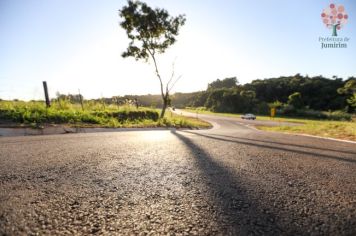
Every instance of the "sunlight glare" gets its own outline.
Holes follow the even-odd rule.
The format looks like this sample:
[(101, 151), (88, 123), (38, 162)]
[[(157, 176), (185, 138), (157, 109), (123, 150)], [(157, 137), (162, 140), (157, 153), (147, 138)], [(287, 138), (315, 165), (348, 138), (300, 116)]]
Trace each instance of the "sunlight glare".
[(159, 131), (155, 131), (143, 132), (141, 137), (146, 141), (154, 141), (154, 142), (166, 140), (170, 137), (170, 131), (168, 130), (157, 130)]

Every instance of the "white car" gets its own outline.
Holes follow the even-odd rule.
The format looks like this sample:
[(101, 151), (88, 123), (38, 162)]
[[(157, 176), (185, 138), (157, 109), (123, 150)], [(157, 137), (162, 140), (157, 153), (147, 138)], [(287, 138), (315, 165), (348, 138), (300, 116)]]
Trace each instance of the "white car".
[(241, 118), (244, 119), (251, 120), (255, 120), (256, 118), (256, 116), (252, 114), (244, 114), (246, 115), (242, 115)]

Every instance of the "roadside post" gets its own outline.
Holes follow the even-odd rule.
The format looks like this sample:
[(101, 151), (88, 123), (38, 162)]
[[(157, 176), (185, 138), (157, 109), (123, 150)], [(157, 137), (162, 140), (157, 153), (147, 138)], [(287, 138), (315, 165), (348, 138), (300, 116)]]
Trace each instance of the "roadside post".
[(271, 118), (274, 119), (276, 113), (276, 109), (274, 106), (272, 109), (271, 107), (270, 114)]
[(80, 102), (81, 104), (82, 111), (84, 111), (83, 98), (80, 92), (80, 89), (78, 89)]
[(45, 94), (46, 106), (47, 108), (50, 107), (50, 102), (48, 93), (48, 89), (46, 81), (43, 81), (44, 92)]
[(138, 99), (136, 98), (135, 97), (134, 101), (136, 109), (140, 108), (139, 107)]

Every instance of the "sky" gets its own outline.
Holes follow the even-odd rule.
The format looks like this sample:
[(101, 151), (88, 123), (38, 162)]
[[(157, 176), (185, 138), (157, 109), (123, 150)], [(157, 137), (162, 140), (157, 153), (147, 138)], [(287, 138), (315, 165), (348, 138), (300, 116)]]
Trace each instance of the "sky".
[[(218, 79), (235, 76), (243, 84), (259, 79), (299, 74), (313, 76), (323, 75), (330, 78), (334, 75), (345, 79), (351, 76), (356, 76), (356, 2), (352, 0), (331, 1), (327, 0), (248, 0), (226, 0), (222, 1), (210, 0), (147, 0), (148, 5), (166, 9), (172, 15), (185, 14), (187, 20), (181, 30), (176, 43), (163, 55), (158, 58), (159, 67), (165, 80), (170, 77), (173, 61), (176, 76), (182, 76), (171, 92), (190, 92), (206, 89), (208, 83)], [(129, 42), (124, 30), (120, 28), (118, 10), (128, 2), (120, 0), (0, 0), (0, 99), (43, 99), (42, 81), (47, 81), (50, 97), (56, 97), (56, 92), (77, 94), (79, 90), (85, 98), (93, 98), (141, 94), (159, 94), (160, 88), (152, 64), (121, 57)], [(331, 37), (332, 31), (323, 24), (320, 13), (332, 3), (343, 5), (349, 17), (347, 23), (338, 33), (339, 38), (349, 37), (347, 48), (321, 49), (320, 37)]]

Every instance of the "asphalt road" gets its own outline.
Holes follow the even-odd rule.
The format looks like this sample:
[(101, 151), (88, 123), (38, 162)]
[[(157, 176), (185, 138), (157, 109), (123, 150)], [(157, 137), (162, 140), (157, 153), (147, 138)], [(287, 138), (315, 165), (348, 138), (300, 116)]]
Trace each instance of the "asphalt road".
[(330, 235), (356, 235), (356, 144), (305, 137), (258, 131), (240, 124), (241, 120), (204, 115), (200, 117), (210, 121), (216, 126), (212, 129), (195, 131), (185, 130), (179, 131), (167, 130), (55, 135), (0, 138), (0, 235), (62, 235), (85, 234), (134, 235)]

